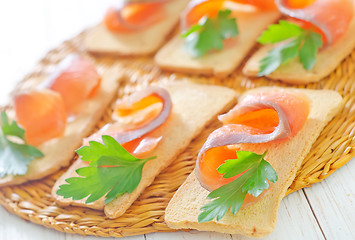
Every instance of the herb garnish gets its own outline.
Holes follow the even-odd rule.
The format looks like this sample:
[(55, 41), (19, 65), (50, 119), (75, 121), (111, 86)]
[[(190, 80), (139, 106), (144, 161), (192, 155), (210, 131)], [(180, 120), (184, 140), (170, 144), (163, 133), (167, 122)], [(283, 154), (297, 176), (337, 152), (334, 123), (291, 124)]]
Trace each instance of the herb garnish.
[(307, 70), (311, 70), (316, 62), (316, 55), (319, 49), (323, 44), (321, 34), (315, 32), (311, 30), (306, 30), (295, 24), (281, 19), (278, 24), (270, 25), (268, 29), (264, 32), (258, 40), (259, 43), (264, 44), (271, 44), (280, 43), (280, 44), (268, 52), (267, 56), (260, 61), (260, 68), (258, 76), (268, 75), (274, 71), (281, 65), (287, 63), (290, 59), (298, 57), (303, 66)]
[(202, 212), (198, 217), (198, 222), (207, 222), (216, 218), (218, 222), (227, 212), (229, 208), (233, 214), (236, 214), (241, 207), (247, 194), (251, 194), (255, 197), (259, 196), (263, 191), (269, 187), (268, 180), (274, 183), (277, 181), (278, 177), (276, 172), (273, 168), (264, 158), (267, 152), (267, 151), (260, 155), (247, 151), (237, 151), (237, 159), (228, 160), (217, 169), (219, 173), (224, 174), (223, 177), (228, 178), (235, 176), (246, 171), (246, 172), (236, 179), (228, 184), (224, 185), (213, 191), (206, 197), (209, 199), (215, 199), (208, 203), (201, 208)]
[(8, 116), (4, 110), (1, 114), (1, 120), (0, 143), (0, 177), (3, 177), (7, 175), (22, 175), (26, 174), (28, 167), (29, 163), (36, 158), (42, 157), (43, 153), (35, 147), (27, 144), (24, 138), (25, 130), (20, 127), (15, 121), (10, 122)]
[(109, 203), (117, 197), (125, 193), (130, 193), (135, 190), (141, 180), (143, 167), (147, 161), (154, 159), (157, 157), (152, 157), (144, 159), (140, 159), (133, 156), (128, 152), (112, 137), (104, 134), (102, 137), (103, 144), (95, 141), (90, 141), (88, 146), (84, 146), (76, 151), (83, 161), (89, 161), (90, 163), (88, 167), (80, 168), (76, 170), (77, 174), (82, 177), (74, 177), (66, 179), (67, 184), (61, 185), (59, 190), (57, 192), (58, 195), (75, 200), (79, 200), (89, 196), (86, 201), (86, 203), (90, 203), (99, 199), (105, 195), (105, 204)]
[(239, 34), (236, 19), (230, 16), (231, 10), (228, 9), (224, 10), (220, 10), (215, 18), (205, 17), (201, 18), (198, 24), (192, 26), (181, 35), (181, 37), (185, 38), (185, 47), (188, 53), (190, 53), (194, 57), (200, 57), (210, 51), (215, 49), (219, 50), (223, 49), (224, 44), (223, 40), (233, 37)]

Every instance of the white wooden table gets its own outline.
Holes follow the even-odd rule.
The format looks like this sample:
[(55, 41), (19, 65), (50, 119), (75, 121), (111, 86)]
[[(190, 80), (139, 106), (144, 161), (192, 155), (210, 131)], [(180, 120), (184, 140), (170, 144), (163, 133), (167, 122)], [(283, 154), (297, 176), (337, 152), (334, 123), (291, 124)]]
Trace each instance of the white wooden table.
[[(7, 100), (9, 92), (14, 86), (34, 65), (49, 50), (65, 40), (74, 36), (86, 27), (93, 25), (101, 19), (107, 7), (111, 4), (117, 4), (118, 0), (103, 0), (99, 1), (89, 0), (33, 0), (29, 1), (23, 0), (0, 0), (0, 89), (0, 104), (4, 104)], [(278, 221), (275, 231), (265, 239), (339, 239), (343, 240), (355, 239), (355, 159), (338, 170), (331, 176), (322, 182), (315, 185), (311, 188), (301, 190), (288, 196), (283, 200), (279, 212)], [(33, 239), (40, 240), (49, 239), (53, 240), (72, 239), (99, 239), (95, 237), (85, 237), (77, 235), (66, 234), (24, 221), (18, 217), (10, 214), (0, 206), (0, 240), (20, 239), (25, 240)], [(191, 232), (156, 233), (126, 238), (124, 239), (138, 240), (189, 239), (193, 240), (212, 239), (246, 239), (242, 236), (193, 231)]]

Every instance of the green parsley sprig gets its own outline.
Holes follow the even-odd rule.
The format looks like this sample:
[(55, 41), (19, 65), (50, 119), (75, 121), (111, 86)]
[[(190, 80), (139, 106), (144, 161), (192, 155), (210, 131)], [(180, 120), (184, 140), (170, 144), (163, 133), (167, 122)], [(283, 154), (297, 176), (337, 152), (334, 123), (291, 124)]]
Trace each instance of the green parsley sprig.
[(321, 34), (315, 32), (311, 30), (306, 30), (295, 24), (281, 19), (278, 24), (270, 25), (268, 29), (264, 32), (258, 40), (259, 43), (264, 44), (272, 44), (279, 43), (279, 45), (274, 47), (273, 49), (268, 52), (267, 56), (260, 61), (260, 68), (258, 76), (262, 76), (270, 74), (283, 64), (287, 63), (291, 59), (299, 57), (299, 59), (303, 66), (307, 70), (311, 70), (316, 62), (316, 54), (323, 44)]
[(228, 9), (224, 10), (220, 10), (215, 18), (203, 17), (197, 24), (192, 26), (181, 35), (181, 37), (185, 38), (185, 49), (191, 56), (196, 57), (200, 57), (210, 51), (215, 49), (219, 50), (223, 49), (224, 44), (223, 40), (233, 37), (237, 36), (239, 32), (237, 24), (236, 19), (230, 16), (231, 10)]
[(15, 121), (10, 122), (10, 121), (5, 111), (1, 112), (1, 120), (0, 143), (0, 177), (4, 177), (7, 175), (24, 175), (27, 171), (29, 163), (36, 158), (39, 158), (43, 156), (42, 152), (33, 146), (27, 144), (24, 138), (25, 130), (20, 127)]
[(198, 215), (198, 222), (207, 222), (213, 220), (215, 217), (217, 221), (223, 218), (226, 213), (230, 209), (233, 214), (237, 213), (241, 207), (247, 194), (251, 194), (256, 197), (260, 195), (265, 189), (268, 189), (269, 185), (268, 180), (274, 183), (277, 181), (278, 177), (276, 172), (273, 168), (264, 158), (267, 152), (267, 151), (260, 155), (247, 151), (237, 151), (237, 159), (228, 160), (217, 169), (219, 173), (224, 174), (223, 177), (228, 178), (233, 177), (241, 173), (244, 173), (242, 175), (233, 181), (211, 192), (207, 197), (209, 199), (215, 199), (208, 203), (201, 208), (202, 212)]
[(133, 156), (129, 153), (112, 137), (104, 134), (102, 137), (103, 144), (95, 141), (90, 141), (88, 146), (84, 146), (76, 151), (82, 160), (90, 162), (89, 166), (77, 169), (76, 172), (80, 177), (74, 177), (66, 179), (67, 184), (61, 185), (59, 190), (57, 192), (58, 195), (75, 200), (79, 200), (88, 197), (85, 203), (90, 203), (99, 199), (105, 195), (105, 204), (109, 203), (117, 197), (125, 193), (130, 193), (134, 191), (140, 182), (142, 175), (142, 169), (146, 162), (157, 157), (152, 157), (144, 159), (140, 159)]

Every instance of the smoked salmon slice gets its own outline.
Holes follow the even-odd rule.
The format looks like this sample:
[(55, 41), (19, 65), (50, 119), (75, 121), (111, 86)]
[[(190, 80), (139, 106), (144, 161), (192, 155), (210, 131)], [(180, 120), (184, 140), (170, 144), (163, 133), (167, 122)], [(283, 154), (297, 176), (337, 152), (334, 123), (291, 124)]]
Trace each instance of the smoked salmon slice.
[(96, 133), (84, 140), (84, 145), (88, 145), (89, 141), (96, 141), (101, 142), (101, 135), (109, 135), (115, 138), (128, 152), (137, 157), (141, 157), (148, 154), (157, 147), (163, 136), (155, 136), (154, 131), (160, 127), (167, 119), (171, 113), (172, 105), (170, 94), (165, 89), (157, 87), (149, 87), (144, 90), (133, 94), (126, 99), (117, 102), (113, 114), (113, 118), (115, 122), (107, 124)]
[(118, 102), (113, 113), (113, 119), (122, 124), (126, 130), (130, 130), (137, 129), (156, 118), (160, 113), (162, 109), (163, 105), (162, 99), (154, 95), (150, 95), (132, 104), (132, 106), (126, 106), (124, 102)]
[[(116, 109), (113, 114), (121, 114), (122, 110), (127, 111), (131, 109), (132, 113), (138, 110), (143, 106), (148, 106), (147, 104), (151, 103), (160, 104), (155, 102), (158, 101), (163, 105), (161, 107), (157, 106), (159, 110), (157, 115), (154, 112), (158, 109), (154, 107), (147, 112), (144, 112), (143, 123), (139, 123), (133, 122), (134, 127), (126, 127), (124, 131), (118, 129), (121, 128), (120, 124), (114, 124), (118, 131), (112, 131), (113, 127), (111, 127), (112, 136), (121, 144), (128, 142), (141, 137), (151, 132), (156, 129), (164, 123), (170, 115), (172, 107), (172, 102), (169, 93), (165, 89), (158, 87), (148, 87), (141, 91), (137, 92), (133, 94), (123, 101), (118, 103)], [(152, 116), (152, 112), (155, 117), (150, 117)]]
[(276, 6), (273, 0), (262, 0), (264, 1), (256, 0), (233, 0), (229, 1), (225, 0), (206, 0), (204, 1), (199, 0), (195, 1), (191, 1), (188, 7), (188, 9), (184, 15), (183, 23), (184, 27), (182, 28), (187, 28), (193, 25), (198, 23), (199, 20), (203, 17), (208, 17), (213, 18), (217, 15), (220, 10), (225, 8), (224, 4), (227, 2), (232, 2), (244, 4), (252, 5), (256, 7), (261, 10), (275, 10)]
[(123, 33), (127, 33), (134, 32), (152, 25), (162, 20), (166, 17), (166, 12), (164, 6), (164, 1), (156, 1), (158, 2), (144, 3), (132, 3), (124, 5), (123, 7), (118, 9), (113, 7), (108, 9), (104, 18), (104, 23), (108, 30), (114, 32)]
[[(261, 92), (253, 95), (249, 95), (243, 99), (240, 103), (240, 105), (246, 105), (258, 101), (265, 101), (272, 102), (278, 105), (284, 112), (288, 122), (290, 126), (291, 133), (290, 134), (291, 137), (295, 135), (303, 126), (308, 116), (310, 109), (309, 105), (309, 101), (305, 95), (299, 94), (291, 93), (283, 91), (277, 92)], [(275, 111), (270, 109), (263, 109), (254, 111), (250, 111), (243, 114), (237, 114), (236, 108), (231, 110), (229, 114), (219, 116), (219, 118), (223, 124), (236, 123), (241, 124), (255, 128), (261, 130), (265, 129), (265, 126), (269, 127), (270, 124), (272, 124), (276, 127), (279, 122), (275, 120), (277, 116)], [(247, 117), (251, 117), (248, 119)]]
[[(201, 150), (198, 156), (196, 164), (196, 176), (203, 187), (210, 191), (214, 190), (234, 180), (243, 174), (243, 173), (231, 178), (225, 178), (216, 169), (227, 160), (232, 159), (237, 159), (237, 151), (240, 150), (240, 143), (265, 143), (275, 141), (283, 141), (294, 136), (300, 131), (307, 119), (310, 110), (308, 98), (303, 95), (292, 93), (288, 93), (284, 91), (278, 91), (276, 92), (265, 92), (249, 95), (245, 98), (235, 107), (226, 114), (219, 116), (219, 120), (225, 125), (211, 133)], [(249, 204), (254, 201), (257, 201), (255, 197), (247, 195), (245, 204)]]
[(142, 158), (147, 155), (157, 147), (159, 143), (162, 139), (162, 136), (158, 137), (154, 137), (149, 134), (148, 132), (148, 134), (139, 138), (126, 143), (122, 144), (122, 147), (134, 156), (138, 158)]
[(14, 99), (14, 106), (18, 122), (25, 130), (25, 136), (26, 140), (29, 144), (37, 146), (44, 142), (54, 138), (62, 136), (65, 130), (67, 117), (64, 104), (60, 94), (51, 90), (43, 89), (45, 90), (37, 90), (16, 95)]
[(51, 75), (47, 83), (46, 83), (51, 90), (58, 92), (62, 96), (66, 111), (68, 115), (75, 114), (79, 113), (82, 103), (89, 98), (94, 96), (98, 89), (101, 81), (101, 77), (96, 70), (95, 65), (85, 58), (76, 54), (72, 54), (63, 60), (59, 65), (56, 72)]
[(325, 37), (327, 45), (330, 45), (337, 41), (348, 29), (354, 14), (354, 6), (352, 0), (305, 0), (301, 1), (291, 0), (276, 0), (277, 6), (282, 13), (292, 18), (297, 19), (304, 23), (299, 24), (306, 29), (312, 28), (319, 32), (321, 32)]
[(100, 85), (101, 78), (93, 64), (85, 58), (73, 53), (63, 60), (58, 66), (56, 71), (34, 91), (23, 93), (16, 96), (14, 101), (16, 114), (19, 124), (24, 127), (27, 141), (33, 145), (38, 145), (53, 138), (62, 136), (65, 130), (67, 115), (76, 114), (80, 112), (81, 104), (87, 99), (95, 95)]
[(286, 2), (287, 6), (291, 7), (292, 8), (304, 8), (314, 3), (317, 0), (287, 0)]
[(274, 0), (262, 0), (264, 1), (256, 0), (231, 0), (234, 2), (243, 4), (247, 4), (252, 5), (260, 9), (261, 10), (265, 10), (267, 11), (272, 10), (276, 10), (277, 8)]

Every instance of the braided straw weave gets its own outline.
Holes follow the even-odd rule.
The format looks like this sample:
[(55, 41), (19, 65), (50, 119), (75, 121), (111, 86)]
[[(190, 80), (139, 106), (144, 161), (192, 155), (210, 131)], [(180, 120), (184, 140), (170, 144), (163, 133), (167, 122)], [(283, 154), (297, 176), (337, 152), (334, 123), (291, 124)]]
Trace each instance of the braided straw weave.
[[(145, 190), (123, 216), (113, 220), (106, 218), (103, 212), (77, 207), (61, 207), (56, 205), (50, 193), (55, 181), (65, 170), (64, 169), (44, 179), (12, 187), (5, 187), (0, 190), (0, 202), (7, 210), (35, 223), (64, 232), (88, 235), (120, 237), (155, 232), (171, 231), (164, 222), (164, 211), (170, 199), (194, 167), (194, 160), (199, 150), (209, 133), (218, 126), (217, 121), (203, 131), (177, 159), (164, 171), (157, 177), (152, 185)], [(355, 156), (355, 50), (327, 78), (318, 83), (296, 86), (301, 88), (318, 89), (330, 89), (338, 91), (344, 98), (342, 110), (328, 125), (323, 131), (297, 173), (295, 180), (289, 188), (287, 194), (320, 181), (328, 176)], [(118, 94), (119, 98), (154, 81), (175, 81), (186, 75), (162, 72), (154, 65), (151, 56), (138, 58), (105, 58), (99, 57), (93, 58), (101, 73), (112, 67), (120, 67), (127, 77), (121, 80)], [(74, 52), (86, 55), (81, 43), (85, 32), (66, 42), (47, 54), (29, 75), (15, 88), (14, 93), (23, 88), (28, 88), (39, 83), (35, 80), (51, 72), (59, 61), (68, 54)], [(242, 75), (239, 69), (226, 79), (209, 78), (194, 76), (190, 79), (196, 82), (223, 85), (233, 88), (239, 93), (251, 88), (270, 85), (289, 86), (280, 82), (270, 81), (263, 78), (249, 79)], [(107, 109), (107, 115), (101, 121), (100, 126), (109, 120), (111, 109)]]

